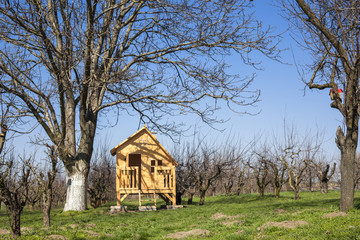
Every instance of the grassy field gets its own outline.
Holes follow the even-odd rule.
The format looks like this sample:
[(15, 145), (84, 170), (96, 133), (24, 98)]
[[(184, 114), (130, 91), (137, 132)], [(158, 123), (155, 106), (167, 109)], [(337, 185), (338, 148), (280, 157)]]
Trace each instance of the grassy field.
[[(325, 195), (316, 192), (304, 192), (300, 194), (301, 199), (297, 201), (293, 200), (293, 193), (282, 193), (281, 198), (276, 200), (271, 194), (261, 198), (256, 194), (250, 194), (227, 197), (221, 196), (207, 197), (204, 206), (199, 206), (195, 197), (195, 205), (185, 205), (184, 209), (170, 210), (160, 210), (152, 212), (140, 212), (132, 211), (111, 215), (109, 213), (109, 207), (113, 204), (108, 204), (97, 209), (93, 209), (83, 212), (62, 212), (60, 208), (52, 211), (52, 225), (48, 230), (42, 226), (42, 216), (40, 211), (31, 212), (26, 208), (22, 216), (22, 239), (167, 239), (172, 236), (167, 234), (185, 232), (197, 229), (197, 233), (203, 231), (203, 235), (189, 236), (185, 239), (294, 239), (360, 239), (360, 192), (356, 193), (355, 209), (351, 210), (346, 216), (335, 216), (338, 208), (340, 193), (332, 191)], [(10, 235), (6, 234), (6, 230), (10, 230), (8, 217), (3, 207), (0, 214), (0, 239), (8, 239)], [(130, 210), (137, 208), (137, 201), (128, 200), (125, 204)]]

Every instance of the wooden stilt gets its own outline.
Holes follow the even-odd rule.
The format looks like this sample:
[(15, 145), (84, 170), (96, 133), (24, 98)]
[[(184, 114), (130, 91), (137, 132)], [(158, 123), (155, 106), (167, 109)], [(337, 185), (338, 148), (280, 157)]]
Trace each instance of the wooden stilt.
[(153, 194), (154, 198), (154, 205), (156, 208), (156, 191), (154, 191), (154, 196)]
[(139, 190), (138, 194), (139, 198), (139, 208), (141, 205), (141, 194)]

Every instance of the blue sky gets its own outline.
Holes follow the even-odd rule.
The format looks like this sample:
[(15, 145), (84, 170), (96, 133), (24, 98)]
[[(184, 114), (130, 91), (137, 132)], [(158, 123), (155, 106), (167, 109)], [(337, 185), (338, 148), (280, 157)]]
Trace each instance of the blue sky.
[[(307, 54), (302, 51), (290, 37), (289, 33), (284, 33), (280, 47), (285, 50), (281, 53), (282, 60), (285, 64), (274, 61), (261, 56), (263, 71), (257, 71), (248, 67), (244, 67), (236, 56), (230, 57), (228, 63), (233, 66), (230, 69), (231, 73), (240, 74), (249, 74), (254, 71), (257, 76), (251, 88), (261, 90), (261, 100), (252, 111), (261, 111), (258, 115), (254, 116), (237, 114), (225, 109), (218, 112), (219, 116), (229, 118), (229, 121), (216, 127), (227, 129), (222, 133), (214, 130), (194, 117), (190, 117), (186, 118), (186, 124), (196, 126), (201, 129), (202, 134), (215, 141), (221, 141), (223, 136), (231, 135), (242, 140), (244, 142), (248, 141), (260, 135), (264, 137), (269, 136), (273, 133), (278, 133), (282, 131), (284, 118), (290, 124), (294, 125), (298, 130), (300, 134), (304, 133), (308, 131), (316, 132), (318, 129), (324, 131), (324, 148), (329, 156), (338, 155), (339, 151), (334, 143), (336, 127), (342, 123), (342, 117), (338, 111), (330, 108), (330, 100), (327, 89), (323, 91), (304, 89), (305, 85), (301, 80), (294, 59), (296, 59), (297, 64), (309, 62), (310, 58)], [(279, 9), (272, 5), (274, 1), (261, 1), (255, 0), (254, 3), (257, 18), (262, 21), (265, 25), (270, 25), (274, 27), (276, 33), (284, 32), (288, 27), (288, 23), (279, 14)], [(136, 118), (129, 119), (126, 117), (115, 128), (105, 130), (113, 147), (137, 130), (138, 122)], [(171, 148), (173, 144), (169, 138), (165, 136), (159, 135), (158, 138), (166, 147)]]
[[(223, 109), (217, 114), (230, 120), (224, 124), (216, 126), (226, 130), (223, 132), (215, 131), (197, 118), (193, 116), (183, 117), (187, 126), (196, 126), (210, 139), (217, 141), (224, 139), (222, 136), (233, 136), (240, 139), (244, 142), (249, 141), (256, 136), (265, 136), (282, 131), (284, 117), (289, 124), (295, 125), (300, 133), (304, 133), (310, 130), (314, 132), (318, 129), (325, 131), (324, 146), (329, 156), (340, 154), (334, 142), (337, 125), (341, 125), (342, 117), (338, 111), (330, 108), (330, 99), (327, 90), (320, 91), (307, 89), (304, 93), (304, 85), (301, 81), (294, 60), (298, 63), (308, 62), (310, 58), (298, 48), (295, 42), (290, 38), (289, 33), (284, 33), (280, 47), (285, 50), (281, 53), (282, 60), (285, 64), (274, 61), (261, 56), (263, 70), (259, 71), (243, 66), (240, 60), (235, 56), (229, 57), (228, 62), (232, 67), (229, 69), (231, 73), (240, 74), (247, 74), (256, 73), (256, 78), (251, 88), (261, 90), (261, 100), (252, 110), (254, 112), (261, 111), (258, 115), (253, 116), (236, 114), (227, 109)], [(110, 145), (109, 150), (124, 140), (138, 129), (139, 123), (138, 117), (129, 117), (124, 113), (115, 127), (98, 128), (97, 133), (96, 144), (105, 141)], [(279, 9), (273, 6), (271, 1), (254, 0), (256, 15), (259, 20), (263, 21), (264, 25), (270, 25), (274, 27), (276, 34), (285, 31), (289, 24), (279, 15)], [(165, 147), (171, 149), (174, 144), (168, 137), (159, 134), (158, 138)], [(28, 142), (29, 136), (25, 136), (15, 140), (19, 142)]]

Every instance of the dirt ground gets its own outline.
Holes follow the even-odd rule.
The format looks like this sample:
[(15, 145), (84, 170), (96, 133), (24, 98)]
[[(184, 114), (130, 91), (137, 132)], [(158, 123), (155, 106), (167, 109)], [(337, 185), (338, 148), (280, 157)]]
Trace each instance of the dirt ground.
[(240, 219), (244, 216), (242, 215), (228, 216), (220, 212), (216, 213), (210, 218), (214, 220), (220, 219), (224, 219), (225, 220), (221, 223), (226, 226), (227, 226), (235, 224), (241, 224), (244, 222)]
[(276, 209), (272, 212), (277, 213), (282, 213), (286, 212), (286, 210), (284, 209), (279, 208), (281, 209)]
[(60, 235), (50, 235), (49, 237), (48, 235), (46, 239), (54, 239), (63, 240), (67, 240), (68, 238), (64, 236)]
[(334, 213), (330, 213), (323, 216), (323, 217), (328, 218), (332, 218), (342, 216), (346, 216), (347, 214), (343, 212), (332, 212)]
[(194, 236), (205, 236), (210, 234), (211, 232), (209, 230), (201, 229), (195, 229), (185, 232), (179, 232), (166, 235), (165, 238), (181, 239), (184, 238)]
[(4, 229), (0, 229), (0, 235), (10, 234), (11, 232), (11, 231)]
[(292, 221), (274, 222), (268, 222), (266, 223), (262, 226), (258, 228), (258, 230), (262, 230), (268, 227), (274, 226), (275, 227), (280, 227), (293, 229), (299, 226), (307, 225), (308, 223), (305, 221), (300, 220), (296, 221)]

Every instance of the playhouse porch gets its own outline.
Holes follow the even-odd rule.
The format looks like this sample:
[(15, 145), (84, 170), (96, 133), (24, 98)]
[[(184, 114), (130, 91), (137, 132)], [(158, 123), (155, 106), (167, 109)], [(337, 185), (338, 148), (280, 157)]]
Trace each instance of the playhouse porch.
[(123, 201), (130, 195), (138, 195), (139, 201), (139, 208), (142, 204), (142, 196), (151, 194), (153, 197), (154, 204), (156, 207), (156, 197), (157, 195), (166, 201), (167, 205), (171, 201), (174, 206), (176, 203), (176, 194), (175, 171), (175, 167), (169, 167), (159, 166), (151, 167), (151, 174), (142, 174), (140, 169), (136, 166), (130, 167), (120, 167), (117, 172), (118, 178), (117, 201), (117, 205), (120, 206)]

